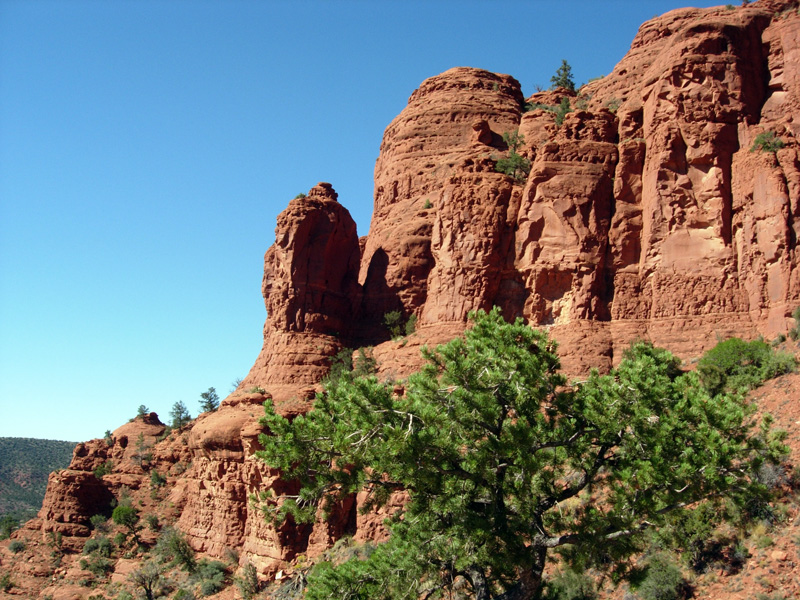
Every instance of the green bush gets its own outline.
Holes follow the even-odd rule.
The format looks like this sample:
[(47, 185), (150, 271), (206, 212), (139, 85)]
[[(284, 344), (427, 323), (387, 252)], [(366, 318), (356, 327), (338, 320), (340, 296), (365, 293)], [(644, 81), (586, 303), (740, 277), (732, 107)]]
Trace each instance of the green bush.
[(423, 207), (425, 209), (431, 209), (433, 206), (430, 200), (426, 199)]
[(306, 194), (301, 192), (302, 193), (298, 193), (294, 198), (295, 199), (303, 199), (307, 197), (307, 195)]
[(612, 98), (607, 101), (605, 105), (612, 113), (616, 113), (621, 105), (621, 101), (616, 98)]
[(577, 573), (573, 571), (564, 571), (554, 576), (546, 585), (545, 592), (543, 596), (543, 600), (594, 600), (599, 597), (593, 580), (583, 573)]
[(22, 540), (13, 540), (8, 547), (9, 551), (14, 554), (18, 554), (26, 549), (26, 543)]
[(404, 328), (406, 335), (412, 335), (416, 330), (416, 325), (418, 318), (416, 314), (413, 314), (409, 316)]
[(169, 561), (173, 564), (181, 566), (184, 570), (190, 573), (194, 572), (198, 566), (195, 557), (195, 553), (181, 532), (175, 529), (169, 528), (164, 530), (156, 545), (155, 552), (165, 561)]
[(515, 179), (517, 182), (523, 182), (530, 171), (531, 165), (529, 160), (512, 151), (508, 157), (502, 158), (497, 161), (496, 166), (497, 171)]
[(96, 577), (101, 578), (105, 578), (110, 572), (114, 570), (114, 562), (107, 558), (97, 555), (93, 555), (88, 558), (79, 560), (79, 564), (81, 568), (90, 572)]
[(712, 396), (725, 392), (733, 392), (746, 391), (757, 387), (770, 378), (793, 371), (797, 365), (793, 356), (787, 353), (776, 352), (770, 345), (762, 340), (746, 342), (738, 338), (731, 338), (719, 343), (705, 354), (698, 363), (697, 370), (703, 384)]
[(16, 585), (14, 583), (12, 580), (9, 572), (4, 572), (0, 577), (0, 588), (3, 592), (7, 592)]
[(659, 553), (652, 556), (648, 561), (644, 577), (634, 588), (638, 597), (642, 600), (677, 600), (682, 597), (682, 593), (686, 583), (680, 569), (672, 558), (664, 553)]
[(377, 373), (377, 362), (374, 356), (372, 347), (359, 347), (353, 367), (353, 377), (363, 377)]
[(197, 563), (193, 578), (200, 583), (201, 593), (205, 596), (213, 595), (221, 590), (225, 587), (226, 577), (225, 565), (220, 561), (210, 561), (203, 559)]
[(0, 519), (0, 540), (7, 539), (15, 529), (17, 529), (19, 525), (19, 521), (13, 515), (5, 514)]
[(760, 151), (774, 153), (785, 146), (785, 143), (778, 137), (774, 131), (768, 130), (757, 135), (750, 149), (750, 152)]
[(260, 585), (257, 574), (257, 569), (249, 562), (242, 568), (242, 575), (236, 578), (235, 581), (243, 600), (250, 600), (258, 593)]
[(108, 519), (105, 515), (99, 514), (95, 514), (90, 519), (90, 524), (93, 529), (102, 532), (108, 532)]
[(93, 553), (106, 558), (110, 557), (113, 551), (113, 546), (110, 540), (104, 536), (100, 536), (100, 537), (88, 539), (84, 546), (83, 553), (86, 554), (93, 554)]
[(524, 143), (524, 136), (520, 135), (517, 131), (512, 132), (507, 132), (503, 134), (503, 139), (509, 147), (509, 156), (498, 160), (495, 167), (497, 171), (513, 178), (519, 182), (523, 182), (529, 173), (531, 168), (531, 164), (529, 160), (520, 155), (517, 151)]
[(154, 514), (148, 514), (146, 517), (147, 526), (151, 531), (156, 532), (160, 530), (160, 524), (158, 516)]
[(792, 317), (795, 322), (795, 326), (788, 331), (788, 335), (793, 341), (797, 341), (800, 336), (800, 307), (796, 307), (792, 313)]
[(384, 324), (387, 328), (392, 338), (396, 338), (401, 336), (403, 331), (402, 314), (400, 311), (396, 310), (395, 311), (391, 311), (384, 314)]
[(330, 359), (330, 369), (326, 378), (325, 382), (333, 382), (337, 381), (343, 377), (349, 376), (353, 369), (353, 361), (352, 356), (353, 350), (350, 348), (343, 348)]
[(131, 506), (127, 505), (118, 505), (114, 510), (112, 514), (112, 520), (118, 525), (126, 527), (133, 536), (134, 540), (138, 541), (138, 532), (139, 528), (138, 523), (140, 518), (138, 510)]
[(151, 486), (156, 487), (160, 487), (166, 484), (167, 480), (165, 476), (162, 475), (155, 469), (151, 471)]
[(177, 590), (177, 591), (173, 597), (174, 600), (195, 600), (196, 596), (192, 590), (184, 588)]
[(557, 126), (561, 126), (566, 115), (573, 110), (571, 106), (569, 98), (565, 96), (562, 98), (561, 102), (555, 111), (555, 121)]
[(113, 461), (107, 460), (95, 468), (93, 471), (94, 476), (98, 479), (102, 479), (104, 475), (111, 473), (113, 469)]

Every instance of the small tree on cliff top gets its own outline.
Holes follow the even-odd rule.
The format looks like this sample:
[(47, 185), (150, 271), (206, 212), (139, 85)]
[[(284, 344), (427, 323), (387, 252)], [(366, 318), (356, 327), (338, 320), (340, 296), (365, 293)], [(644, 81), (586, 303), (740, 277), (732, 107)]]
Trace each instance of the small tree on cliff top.
[(302, 485), (298, 494), (274, 497), (266, 510), (280, 523), (290, 513), (297, 521), (313, 521), (320, 501), (325, 508), (347, 495), (366, 488), (370, 506), (383, 505), (394, 491), (406, 490), (410, 499), (392, 521), (390, 539), (365, 560), (352, 560), (336, 567), (321, 564), (310, 579), (306, 598), (442, 598), (457, 579), (466, 582), (475, 598), (530, 599), (541, 592), (546, 555), (555, 548), (576, 568), (596, 567), (621, 577), (648, 528), (663, 525), (667, 516), (724, 497), (742, 503), (766, 492), (751, 475), (765, 460), (775, 460), (785, 449), (765, 423), (756, 435), (751, 435), (750, 409), (741, 395), (709, 396), (694, 373), (682, 373), (673, 355), (644, 343), (634, 345), (616, 371), (605, 377), (593, 372), (584, 384), (566, 388), (552, 341), (519, 321), (508, 325), (496, 309), (489, 314), (477, 313), (465, 337), (423, 353), (428, 365), (407, 380), (405, 396), (396, 397), (392, 386), (373, 377), (337, 380), (319, 396), (312, 411), (289, 422), (267, 405), (263, 422), (273, 434), (260, 437), (264, 448), (259, 456)]
[(562, 59), (562, 64), (557, 70), (554, 76), (551, 77), (552, 88), (561, 87), (565, 88), (571, 91), (575, 91), (575, 86), (572, 74), (572, 70), (567, 60)]
[(200, 394), (201, 399), (200, 402), (200, 406), (201, 412), (214, 412), (219, 406), (219, 397), (214, 387), (209, 387), (207, 391)]
[(191, 421), (191, 415), (188, 410), (188, 409), (182, 401), (174, 402), (170, 415), (172, 418), (172, 427), (179, 430)]

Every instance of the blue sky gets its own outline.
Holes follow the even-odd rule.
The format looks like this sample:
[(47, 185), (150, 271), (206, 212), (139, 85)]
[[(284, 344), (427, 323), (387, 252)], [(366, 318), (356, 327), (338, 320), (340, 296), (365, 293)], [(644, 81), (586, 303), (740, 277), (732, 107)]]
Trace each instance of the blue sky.
[[(365, 235), (371, 218), (374, 165), (383, 131), (422, 80), (455, 66), (472, 66), (514, 75), (527, 95), (545, 86), (564, 58), (571, 63), (577, 84), (608, 73), (625, 53), (642, 21), (685, 4), (679, 0), (380, 1), (82, 1), (0, 0), (0, 435), (85, 441), (121, 425), (144, 403), (166, 421), (172, 404), (181, 399), (196, 416), (199, 394), (213, 385), (224, 398), (233, 380), (246, 374), (260, 351), (265, 310), (260, 293), (264, 252), (273, 243), (276, 218), (291, 198), (321, 181), (331, 182)], [(700, 0), (694, 7), (719, 4)]]

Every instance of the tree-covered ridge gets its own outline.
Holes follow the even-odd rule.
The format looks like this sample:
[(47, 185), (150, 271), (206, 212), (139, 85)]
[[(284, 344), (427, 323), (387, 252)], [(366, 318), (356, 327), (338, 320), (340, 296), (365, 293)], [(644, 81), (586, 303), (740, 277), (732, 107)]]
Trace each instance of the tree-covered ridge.
[(41, 506), (45, 493), (49, 474), (55, 470), (68, 467), (76, 443), (64, 441), (26, 438), (0, 437), (0, 515), (12, 513), (21, 518), (33, 516)]

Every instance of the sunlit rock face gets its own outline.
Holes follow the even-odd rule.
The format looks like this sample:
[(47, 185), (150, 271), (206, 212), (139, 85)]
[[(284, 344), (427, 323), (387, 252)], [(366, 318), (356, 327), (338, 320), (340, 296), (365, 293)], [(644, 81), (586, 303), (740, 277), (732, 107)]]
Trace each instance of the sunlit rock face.
[[(263, 291), (267, 311), (263, 348), (247, 377), (216, 412), (204, 414), (187, 430), (156, 444), (164, 425), (142, 421), (117, 431), (112, 445), (99, 439), (80, 446), (69, 469), (52, 477), (40, 518), (44, 530), (79, 536), (88, 534), (88, 518), (122, 488), (145, 489), (146, 477), (131, 448), (140, 434), (153, 445), (153, 465), (170, 477), (169, 499), (177, 524), (196, 549), (218, 557), (235, 547), (263, 573), (276, 574), (300, 554), (316, 555), (345, 533), (367, 540), (384, 536), (383, 515), (358, 513), (361, 497), (353, 498), (312, 526), (271, 526), (251, 498), (266, 489), (290, 486), (256, 456), (263, 401), (272, 400), (280, 413), (291, 416), (308, 410), (334, 355), (346, 348), (373, 346), (380, 378), (402, 379), (421, 365), (420, 347), (446, 342), (465, 330), (468, 311), (500, 306), (508, 318), (518, 317), (551, 330), (568, 373), (581, 376), (591, 367), (610, 368), (634, 338), (647, 338), (689, 360), (728, 335), (773, 337), (788, 330), (792, 310), (800, 304), (796, 246), (800, 224), (800, 15), (785, 1), (763, 0), (742, 8), (679, 9), (645, 23), (615, 71), (574, 93), (561, 88), (524, 97), (513, 77), (459, 67), (424, 81), (385, 131), (375, 171), (375, 205), (370, 231), (360, 239), (353, 220), (331, 184), (321, 183), (291, 202), (278, 219), (275, 244), (266, 252)], [(497, 172), (495, 163), (510, 152), (504, 134), (517, 131), (525, 138), (517, 151), (530, 162), (530, 172), (516, 179)], [(417, 317), (416, 333), (391, 341), (383, 319), (390, 310)], [(775, 151), (750, 149), (763, 132), (773, 132), (784, 144)], [(99, 481), (89, 472), (113, 457), (114, 471)], [(566, 98), (572, 110), (558, 124), (555, 109)]]

